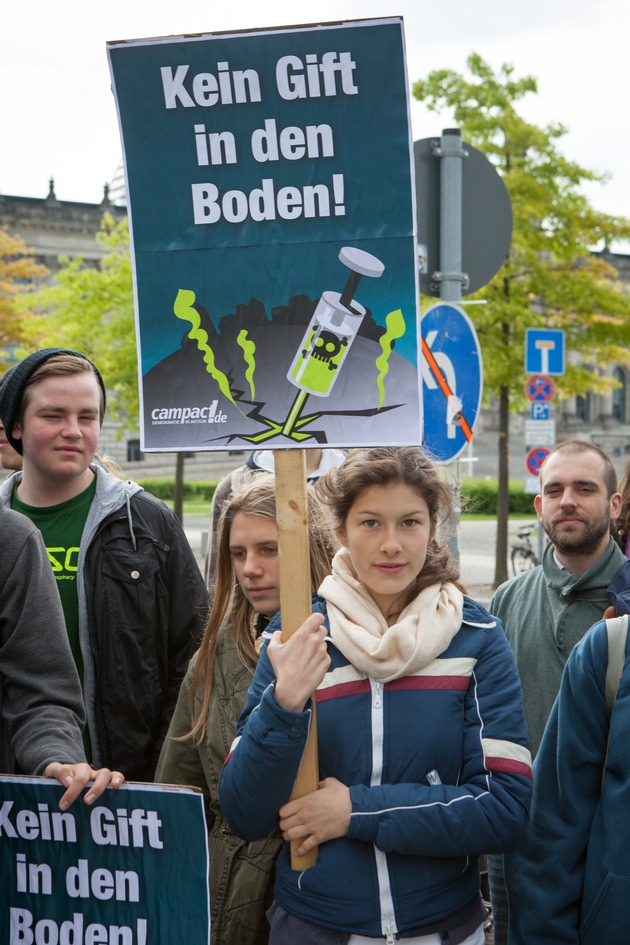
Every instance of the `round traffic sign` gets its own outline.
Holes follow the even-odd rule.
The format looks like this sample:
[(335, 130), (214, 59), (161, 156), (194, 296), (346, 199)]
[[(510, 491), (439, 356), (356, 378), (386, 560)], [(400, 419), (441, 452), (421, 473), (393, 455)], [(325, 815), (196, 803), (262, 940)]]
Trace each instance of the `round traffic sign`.
[(529, 377), (525, 385), (525, 394), (528, 400), (532, 402), (549, 402), (553, 397), (556, 390), (555, 383), (551, 377), (544, 375), (534, 375)]
[(422, 382), (424, 409), (424, 445), (430, 452), (433, 459), (440, 463), (452, 463), (471, 442), (480, 407), (483, 387), (483, 362), (478, 338), (471, 320), (462, 308), (452, 303), (438, 303), (425, 312), (421, 320)]
[(549, 453), (548, 449), (541, 447), (536, 447), (529, 451), (526, 456), (526, 466), (529, 473), (534, 476), (538, 476), (543, 462)]

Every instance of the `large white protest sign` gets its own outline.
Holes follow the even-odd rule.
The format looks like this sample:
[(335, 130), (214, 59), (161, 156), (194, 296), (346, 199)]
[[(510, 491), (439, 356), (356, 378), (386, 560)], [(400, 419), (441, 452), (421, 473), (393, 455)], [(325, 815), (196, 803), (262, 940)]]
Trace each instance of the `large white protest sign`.
[(108, 52), (124, 151), (134, 263), (141, 400), (141, 445), (144, 450), (221, 449), (259, 445), (275, 447), (421, 444), (421, 384), (418, 365), (418, 289), (412, 145), (402, 19), (390, 18), (260, 31), (110, 42)]

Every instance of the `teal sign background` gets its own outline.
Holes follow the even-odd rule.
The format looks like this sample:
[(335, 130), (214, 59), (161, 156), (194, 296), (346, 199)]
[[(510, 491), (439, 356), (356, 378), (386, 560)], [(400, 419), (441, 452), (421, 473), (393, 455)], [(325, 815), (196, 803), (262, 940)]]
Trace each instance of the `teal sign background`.
[[(40, 779), (2, 777), (0, 781), (0, 872), (3, 890), (0, 908), (0, 943), (50, 942), (119, 941), (134, 945), (173, 945), (176, 941), (208, 945), (210, 938), (207, 837), (202, 794), (188, 790), (158, 789), (137, 785), (125, 785), (119, 790), (108, 789), (90, 808), (80, 798), (63, 815), (57, 808), (63, 790), (56, 782)], [(118, 927), (120, 939), (111, 930)]]

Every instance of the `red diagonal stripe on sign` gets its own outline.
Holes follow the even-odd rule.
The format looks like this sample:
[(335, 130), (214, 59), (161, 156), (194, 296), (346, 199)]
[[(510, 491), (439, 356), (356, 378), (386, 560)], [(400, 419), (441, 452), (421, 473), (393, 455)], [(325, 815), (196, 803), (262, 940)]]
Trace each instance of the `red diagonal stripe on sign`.
[[(422, 348), (422, 352), (428, 363), (445, 397), (454, 396), (452, 392), (423, 336), (421, 336)], [(472, 439), (472, 432), (462, 412), (460, 425), (469, 443)]]

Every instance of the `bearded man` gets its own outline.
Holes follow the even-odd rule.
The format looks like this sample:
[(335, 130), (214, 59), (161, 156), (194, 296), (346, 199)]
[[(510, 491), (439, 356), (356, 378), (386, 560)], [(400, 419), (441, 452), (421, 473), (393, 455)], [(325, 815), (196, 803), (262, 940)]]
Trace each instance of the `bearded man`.
[[(620, 514), (621, 496), (617, 488), (617, 473), (608, 455), (592, 443), (569, 439), (559, 444), (549, 453), (540, 469), (540, 493), (534, 499), (535, 510), (549, 539), (541, 565), (517, 576), (499, 587), (489, 604), (489, 611), (500, 618), (515, 656), (523, 690), (525, 710), (533, 759), (538, 751), (547, 721), (560, 687), (563, 670), (571, 651), (593, 624), (612, 613), (607, 611), (610, 604), (609, 585), (626, 559), (611, 534), (611, 526)], [(496, 945), (507, 943), (507, 907), (503, 882), (502, 857), (488, 857)]]

